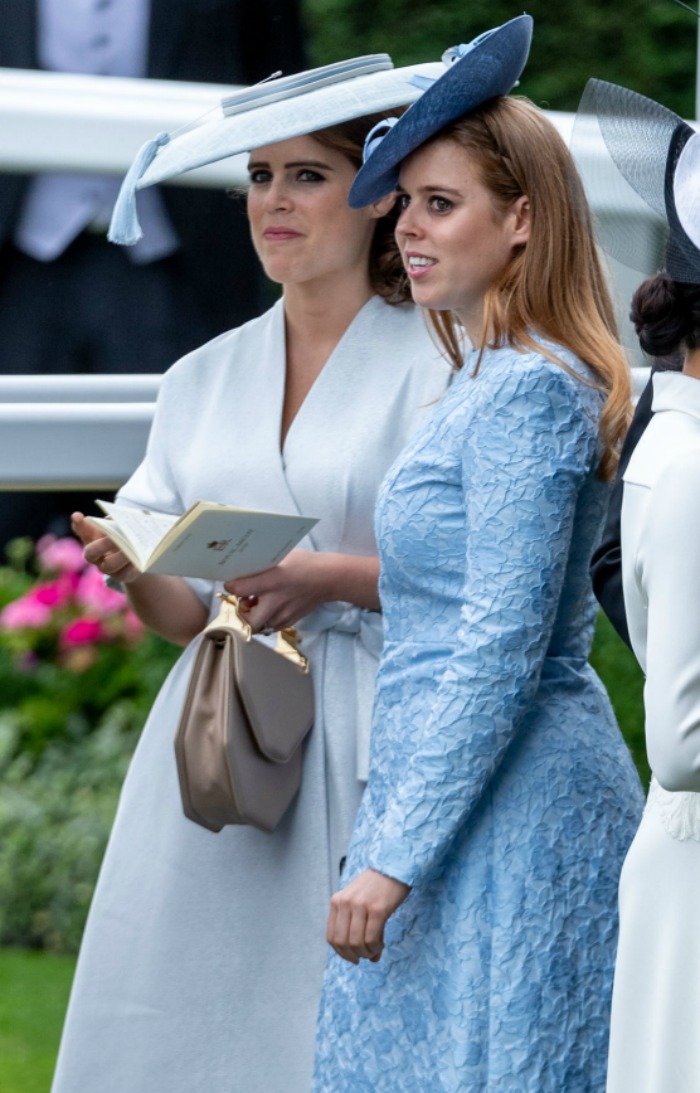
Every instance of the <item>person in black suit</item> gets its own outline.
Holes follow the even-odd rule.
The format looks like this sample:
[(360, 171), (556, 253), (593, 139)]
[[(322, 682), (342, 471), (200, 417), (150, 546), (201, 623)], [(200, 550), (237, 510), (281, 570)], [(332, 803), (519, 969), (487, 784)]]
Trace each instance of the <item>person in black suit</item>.
[[(600, 545), (593, 555), (590, 568), (594, 593), (600, 605), (618, 634), (627, 646), (631, 648), (622, 588), (621, 549), (621, 511), (623, 492), (623, 477), (634, 449), (652, 417), (653, 386), (651, 377), (639, 398), (621, 453), (615, 480), (611, 491), (607, 517)], [(674, 358), (655, 359), (651, 374), (658, 370), (678, 370), (682, 363)]]
[[(6, 374), (158, 372), (201, 343), (259, 313), (270, 299), (255, 259), (243, 210), (218, 190), (164, 187), (157, 198), (165, 234), (161, 252), (135, 258), (107, 242), (104, 208), (98, 221), (85, 224), (72, 238), (34, 245), (38, 225), (54, 226), (51, 201), (62, 202), (62, 179), (39, 213), (31, 208), (36, 180), (28, 176), (0, 175), (0, 371)], [(0, 41), (0, 67), (39, 68), (229, 84), (252, 84), (278, 70), (295, 73), (306, 64), (299, 0), (126, 0), (95, 0), (93, 18), (133, 19), (133, 40), (122, 44), (123, 59), (102, 62), (99, 50), (109, 59), (109, 33), (99, 38), (82, 35), (92, 54), (60, 27), (70, 16), (63, 0), (5, 0)], [(84, 507), (84, 497), (6, 494), (0, 497), (0, 546), (17, 534), (41, 535), (55, 514)], [(134, 71), (124, 49), (132, 51), (138, 34), (144, 37), (142, 63)]]

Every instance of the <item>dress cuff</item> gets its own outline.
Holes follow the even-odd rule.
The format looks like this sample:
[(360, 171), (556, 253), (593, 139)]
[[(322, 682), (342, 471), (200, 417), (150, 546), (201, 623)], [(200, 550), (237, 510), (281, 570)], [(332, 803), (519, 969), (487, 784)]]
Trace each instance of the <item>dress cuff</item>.
[(408, 846), (395, 840), (378, 839), (370, 845), (365, 866), (413, 888), (422, 881), (422, 872)]

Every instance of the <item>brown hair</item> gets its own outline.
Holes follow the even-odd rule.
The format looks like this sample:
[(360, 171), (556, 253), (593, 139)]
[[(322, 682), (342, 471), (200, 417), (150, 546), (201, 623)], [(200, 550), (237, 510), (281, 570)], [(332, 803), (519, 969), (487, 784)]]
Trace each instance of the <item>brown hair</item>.
[[(628, 364), (620, 346), (611, 300), (596, 250), (590, 212), (576, 168), (564, 142), (542, 112), (524, 98), (506, 97), (493, 99), (478, 110), (447, 126), (434, 140), (451, 140), (472, 156), (481, 181), (491, 193), (496, 210), (504, 211), (525, 194), (530, 204), (530, 239), (514, 255), (486, 295), (483, 330), (490, 333), (489, 348), (507, 345), (536, 349), (570, 372), (565, 363), (539, 346), (531, 334), (539, 334), (570, 350), (590, 367), (600, 389), (607, 395), (599, 424), (604, 447), (600, 468), (601, 478), (610, 479), (616, 466), (619, 447), (629, 421), (631, 388)], [(439, 337), (456, 369), (463, 365), (457, 321), (450, 312), (431, 312), (431, 319)]]
[[(377, 219), (370, 248), (369, 265), (370, 282), (374, 291), (389, 303), (396, 304), (411, 300), (410, 285), (404, 269), (394, 234), (398, 212), (393, 208), (389, 214)], [(388, 116), (399, 117), (404, 111), (404, 107), (394, 110), (368, 115), (313, 132), (311, 136), (321, 144), (341, 153), (359, 170), (362, 164), (364, 140), (372, 127)]]
[(662, 273), (646, 281), (638, 287), (632, 299), (630, 315), (643, 350), (653, 356), (664, 357), (682, 349), (694, 350), (700, 347), (700, 285), (675, 281), (666, 274)]

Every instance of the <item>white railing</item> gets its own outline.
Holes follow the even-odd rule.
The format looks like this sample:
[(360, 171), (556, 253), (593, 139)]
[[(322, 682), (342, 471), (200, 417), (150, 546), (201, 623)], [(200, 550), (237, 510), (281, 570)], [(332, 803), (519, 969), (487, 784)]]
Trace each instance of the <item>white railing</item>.
[[(124, 175), (139, 145), (161, 130), (173, 131), (207, 114), (232, 87), (5, 69), (0, 69), (0, 170), (7, 172), (68, 171)], [(143, 456), (161, 376), (0, 376), (0, 489), (114, 489), (123, 483)], [(177, 184), (222, 187), (244, 183), (246, 156), (236, 156), (174, 180)]]
[(116, 376), (0, 376), (0, 490), (81, 489), (100, 491), (116, 489), (126, 480), (143, 457), (161, 376), (157, 375), (126, 375)]
[[(118, 488), (129, 476), (143, 457), (153, 413), (160, 375), (143, 376), (93, 377), (67, 376), (0, 377), (0, 490), (32, 490), (93, 489), (97, 492)], [(639, 395), (648, 377), (648, 368), (634, 368), (633, 373), (635, 394)]]
[[(59, 171), (124, 175), (140, 145), (161, 130), (172, 132), (194, 121), (218, 106), (220, 99), (236, 88), (215, 85), (79, 75), (0, 68), (0, 171), (20, 173)], [(247, 178), (245, 154), (181, 175), (173, 184), (220, 187), (243, 183)]]
[[(172, 132), (212, 111), (233, 87), (29, 71), (0, 68), (0, 171), (20, 173), (47, 171), (124, 174), (141, 144), (162, 129)], [(143, 456), (160, 376), (0, 376), (0, 489), (51, 489), (80, 488), (100, 490), (115, 488), (125, 480)], [(174, 184), (221, 187), (245, 182), (245, 154), (193, 171), (175, 180)], [(549, 117), (568, 141), (575, 115), (550, 112)], [(620, 299), (629, 300), (632, 291), (621, 267), (617, 272)], [(612, 213), (602, 193), (593, 201), (600, 216)], [(637, 394), (644, 384), (646, 369), (635, 369)]]

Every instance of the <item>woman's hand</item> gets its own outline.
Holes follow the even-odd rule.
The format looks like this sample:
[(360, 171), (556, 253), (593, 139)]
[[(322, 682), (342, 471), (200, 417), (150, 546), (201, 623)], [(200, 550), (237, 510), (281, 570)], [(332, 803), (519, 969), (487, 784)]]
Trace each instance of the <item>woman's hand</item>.
[(377, 963), (384, 946), (383, 938), (385, 925), (388, 919), (409, 894), (410, 887), (372, 869), (367, 869), (344, 888), (332, 897), (327, 927), (327, 941), (343, 959), (356, 965), (362, 957)]
[(88, 523), (82, 513), (72, 513), (72, 529), (84, 546), (84, 557), (104, 574), (114, 578), (124, 584), (130, 607), (147, 627), (173, 643), (184, 647), (198, 634), (206, 623), (208, 612), (195, 593), (182, 578), (157, 574), (144, 574), (132, 564), (123, 552), (102, 532)]
[(293, 625), (301, 618), (310, 613), (329, 597), (324, 555), (295, 549), (279, 565), (250, 577), (236, 579), (225, 582), (224, 589), (240, 598), (239, 606), (255, 633), (266, 629), (279, 630)]
[(377, 588), (378, 572), (378, 560), (374, 557), (294, 550), (277, 566), (252, 576), (226, 581), (224, 588), (241, 599), (240, 608), (254, 631), (277, 630), (292, 626), (323, 603), (340, 600), (373, 610), (379, 607)]
[(82, 513), (74, 512), (71, 518), (72, 530), (84, 546), (84, 556), (86, 561), (97, 566), (101, 573), (119, 580), (123, 584), (131, 583), (142, 576), (141, 571), (136, 568), (116, 545), (97, 528), (88, 523)]

